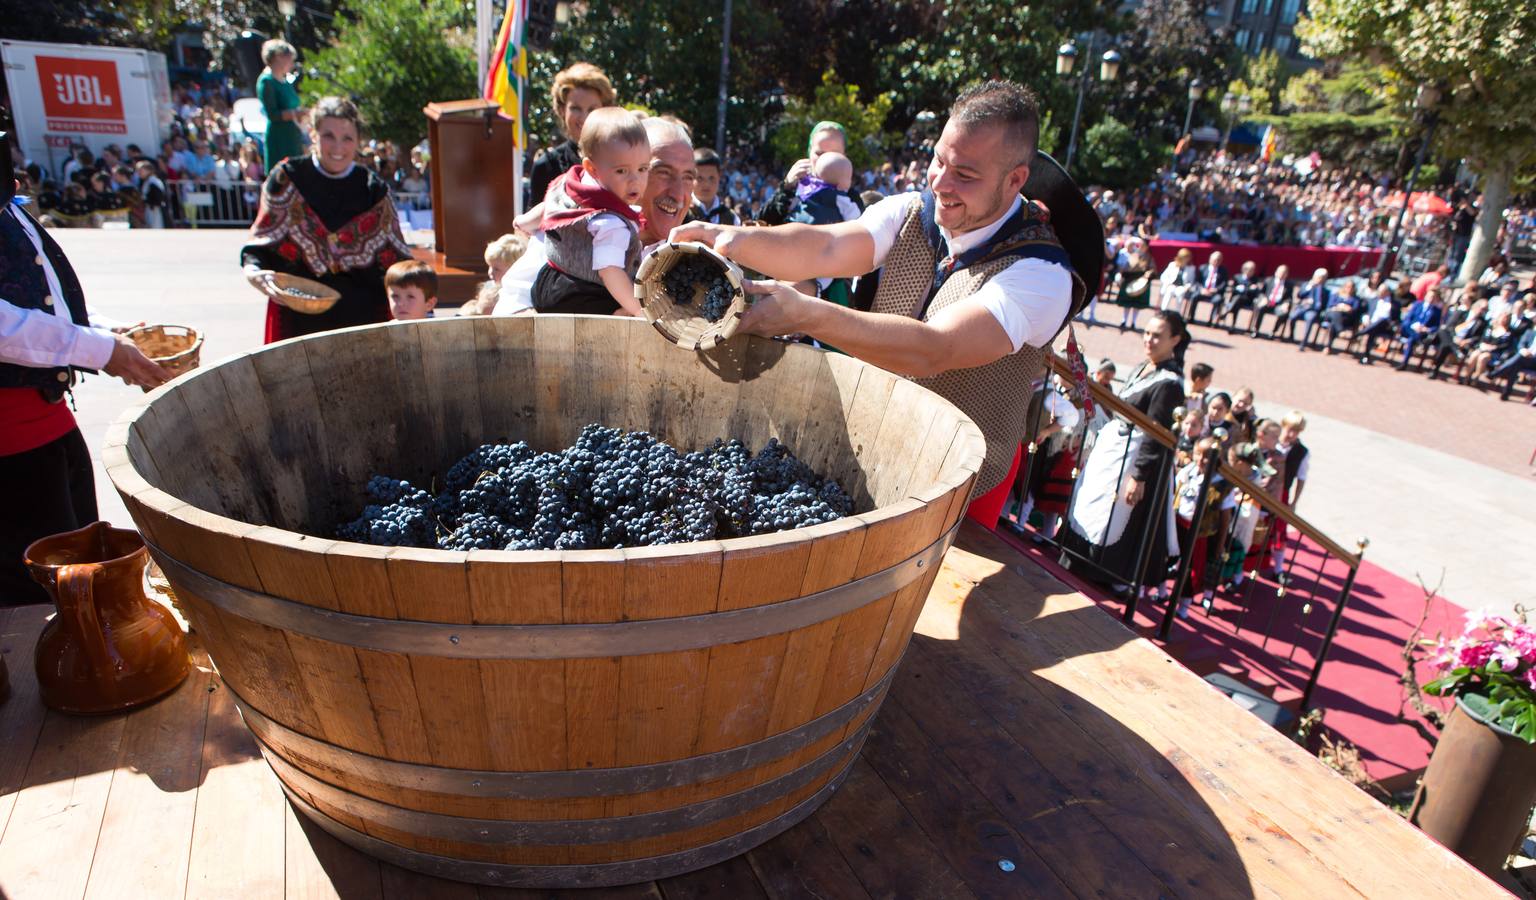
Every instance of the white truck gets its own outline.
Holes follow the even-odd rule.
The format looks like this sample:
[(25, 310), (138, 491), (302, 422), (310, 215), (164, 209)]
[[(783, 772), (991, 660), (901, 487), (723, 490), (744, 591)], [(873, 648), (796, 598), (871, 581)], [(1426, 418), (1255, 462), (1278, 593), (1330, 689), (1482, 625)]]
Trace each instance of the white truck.
[(26, 156), (58, 178), (72, 145), (83, 145), (97, 155), (106, 146), (136, 144), (150, 157), (158, 154), (161, 142), (169, 135), (173, 109), (165, 57), (160, 53), (140, 49), (0, 40), (0, 60), (4, 67), (16, 135)]

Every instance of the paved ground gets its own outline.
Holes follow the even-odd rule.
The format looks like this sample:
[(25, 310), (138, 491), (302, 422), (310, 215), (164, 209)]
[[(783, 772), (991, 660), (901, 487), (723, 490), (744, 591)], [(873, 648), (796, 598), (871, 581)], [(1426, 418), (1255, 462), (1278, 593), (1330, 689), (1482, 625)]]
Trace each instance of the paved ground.
[[(1530, 573), (1536, 552), (1536, 484), (1526, 463), (1536, 442), (1536, 409), (1452, 384), (1434, 383), (1378, 365), (1368, 370), (1347, 358), (1298, 353), (1294, 347), (1229, 335), (1199, 326), (1188, 359), (1214, 365), (1219, 387), (1253, 386), (1261, 413), (1277, 415), (1296, 407), (1309, 414), (1308, 444), (1314, 449), (1313, 477), (1299, 510), (1345, 546), (1369, 536), (1371, 560), (1408, 579), (1421, 575), (1433, 585), (1444, 569), (1444, 595), (1464, 606), (1511, 608), (1517, 601), (1536, 606)], [(108, 232), (83, 230), (54, 232), (80, 273), (92, 308), (115, 318), (192, 325), (205, 333), (204, 364), (260, 345), (265, 303), (240, 277), (236, 259), (243, 231)], [(76, 391), (81, 425), (92, 448), (99, 447), (106, 428), (138, 392), (112, 379), (94, 378)], [(1078, 329), (1089, 356), (1109, 355), (1127, 369), (1141, 354), (1138, 337), (1107, 327)], [(102, 511), (109, 520), (126, 523), (127, 515), (102, 473), (98, 472)], [(1100, 314), (1118, 316), (1118, 309), (1105, 307)]]

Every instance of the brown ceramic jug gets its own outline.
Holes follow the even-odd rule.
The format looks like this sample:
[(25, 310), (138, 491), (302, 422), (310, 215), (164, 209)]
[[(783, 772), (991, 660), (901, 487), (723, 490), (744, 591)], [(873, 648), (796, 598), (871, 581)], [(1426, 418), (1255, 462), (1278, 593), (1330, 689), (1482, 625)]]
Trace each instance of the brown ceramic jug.
[(182, 630), (170, 611), (148, 599), (144, 587), (144, 571), (149, 555), (138, 533), (98, 522), (78, 530), (41, 539), (28, 546), (25, 559), (33, 578), (51, 594), (59, 612), (45, 627), (36, 646), (35, 664), (42, 700), (50, 707), (70, 714), (100, 714), (124, 711), (159, 698), (177, 687), (190, 674), (191, 666)]

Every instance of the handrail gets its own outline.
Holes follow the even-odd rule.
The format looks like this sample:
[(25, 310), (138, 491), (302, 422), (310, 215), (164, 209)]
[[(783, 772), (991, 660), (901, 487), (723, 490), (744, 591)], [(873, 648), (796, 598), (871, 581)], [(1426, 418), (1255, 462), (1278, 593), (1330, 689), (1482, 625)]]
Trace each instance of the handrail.
[[(1220, 468), (1220, 473), (1266, 510), (1321, 546), (1331, 554), (1353, 568), (1360, 564), (1360, 553), (1351, 553), (1246, 477), (1239, 474), (1223, 459)], [(1090, 378), (1087, 383), (1094, 400), (1139, 428), (1170, 450), (1176, 449), (1177, 441), (1172, 432), (1152, 420), (1139, 410), (1127, 404), (1115, 394)], [(1048, 348), (1045, 353), (1047, 363), (1053, 371), (1069, 379), (1074, 377), (1067, 362)]]

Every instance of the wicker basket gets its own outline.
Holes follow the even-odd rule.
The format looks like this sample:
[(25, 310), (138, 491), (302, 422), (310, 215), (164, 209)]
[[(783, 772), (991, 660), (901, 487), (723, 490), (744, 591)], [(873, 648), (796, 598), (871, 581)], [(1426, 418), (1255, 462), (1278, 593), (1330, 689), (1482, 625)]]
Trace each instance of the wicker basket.
[[(747, 308), (745, 293), (742, 287), (743, 273), (740, 267), (704, 244), (691, 242), (675, 244), (668, 242), (645, 260), (639, 267), (636, 292), (647, 319), (667, 340), (681, 347), (693, 350), (709, 350), (734, 335)], [(691, 255), (702, 255), (715, 262), (733, 287), (735, 296), (721, 319), (711, 323), (701, 313), (694, 296), (682, 302), (671, 296), (662, 278), (679, 260)]]
[(321, 314), (329, 310), (340, 298), (339, 292), (317, 281), (275, 271), (265, 281), (266, 292), (277, 303), (299, 313), (308, 314)]
[(126, 334), (146, 356), (175, 375), (180, 375), (198, 367), (204, 337), (196, 330), (187, 326), (171, 325), (145, 325), (129, 330)]

